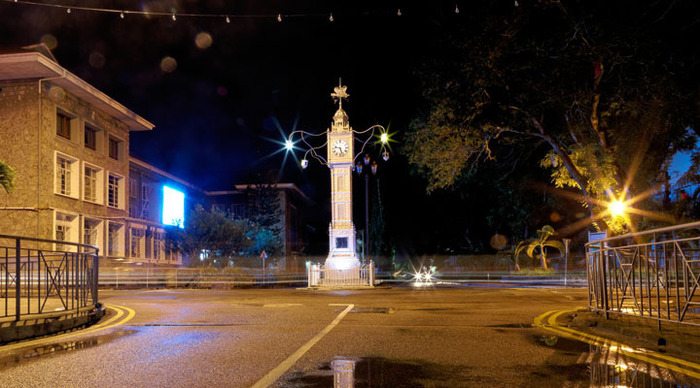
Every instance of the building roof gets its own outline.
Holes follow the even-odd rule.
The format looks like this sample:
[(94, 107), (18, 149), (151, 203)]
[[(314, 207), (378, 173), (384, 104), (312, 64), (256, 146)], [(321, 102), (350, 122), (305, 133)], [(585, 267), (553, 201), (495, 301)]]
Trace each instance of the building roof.
[(127, 108), (88, 83), (59, 65), (52, 56), (46, 56), (51, 53), (42, 45), (26, 46), (25, 51), (0, 54), (0, 81), (7, 80), (19, 80), (28, 79), (49, 80), (54, 84), (61, 87), (81, 99), (89, 103), (105, 113), (126, 124), (132, 130), (138, 131), (151, 130), (156, 126)]
[(206, 192), (200, 188), (176, 176), (143, 161), (130, 156), (129, 158), (129, 162), (140, 167), (167, 178), (175, 182), (192, 190), (201, 192), (206, 194)]

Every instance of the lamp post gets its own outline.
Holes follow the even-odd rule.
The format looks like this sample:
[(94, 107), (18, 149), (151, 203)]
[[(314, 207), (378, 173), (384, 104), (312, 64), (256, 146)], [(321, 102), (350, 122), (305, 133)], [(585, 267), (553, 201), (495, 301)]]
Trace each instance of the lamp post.
[[(364, 213), (365, 227), (363, 237), (362, 258), (365, 263), (367, 262), (367, 254), (371, 254), (370, 251), (371, 243), (370, 245), (369, 216), (369, 175), (376, 176), (379, 166), (376, 160), (373, 160), (369, 154), (365, 154), (362, 161), (358, 161), (354, 168), (355, 172), (359, 175), (364, 177)], [(382, 153), (382, 157), (385, 162), (389, 160), (389, 154), (385, 149)], [(380, 143), (384, 144), (388, 141), (388, 137), (383, 139), (380, 135)]]

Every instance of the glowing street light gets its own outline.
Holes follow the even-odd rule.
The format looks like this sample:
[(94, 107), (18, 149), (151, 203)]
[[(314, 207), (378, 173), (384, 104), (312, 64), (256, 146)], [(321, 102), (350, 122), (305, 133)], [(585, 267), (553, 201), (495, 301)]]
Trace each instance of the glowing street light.
[(288, 152), (289, 151), (293, 150), (294, 146), (294, 143), (290, 140), (289, 139), (285, 141), (285, 148)]
[(627, 207), (625, 203), (623, 201), (619, 200), (615, 200), (611, 202), (610, 202), (608, 206), (608, 209), (610, 213), (613, 217), (619, 217), (623, 216), (626, 212)]
[(383, 144), (387, 144), (389, 140), (389, 136), (388, 133), (384, 132), (380, 134), (380, 142)]

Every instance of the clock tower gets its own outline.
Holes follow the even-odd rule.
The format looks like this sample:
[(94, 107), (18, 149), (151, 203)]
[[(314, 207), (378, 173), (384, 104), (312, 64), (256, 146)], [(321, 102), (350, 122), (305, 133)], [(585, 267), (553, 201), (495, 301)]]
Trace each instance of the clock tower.
[(343, 99), (348, 98), (347, 87), (340, 84), (334, 90), (331, 96), (338, 101), (338, 109), (334, 115), (331, 128), (327, 132), (327, 159), (331, 174), (331, 210), (332, 216), (329, 228), (329, 255), (325, 263), (326, 268), (336, 270), (350, 271), (343, 277), (359, 277), (360, 263), (356, 254), (356, 234), (354, 225), (352, 221), (352, 168), (354, 164), (354, 139), (348, 116), (342, 107)]

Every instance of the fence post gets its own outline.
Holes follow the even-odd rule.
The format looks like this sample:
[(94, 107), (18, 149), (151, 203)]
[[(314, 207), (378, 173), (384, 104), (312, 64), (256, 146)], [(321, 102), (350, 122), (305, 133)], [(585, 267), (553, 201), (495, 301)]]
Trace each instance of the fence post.
[(15, 275), (16, 293), (15, 297), (16, 301), (15, 308), (15, 321), (20, 321), (21, 299), (21, 289), (20, 278), (21, 272), (20, 268), (21, 264), (21, 245), (20, 238), (16, 238), (16, 260)]
[(99, 299), (98, 296), (98, 292), (99, 286), (98, 288), (99, 276), (99, 249), (96, 249), (95, 254), (93, 258), (93, 286), (93, 304), (96, 305)]

